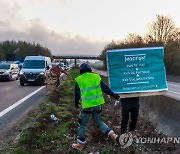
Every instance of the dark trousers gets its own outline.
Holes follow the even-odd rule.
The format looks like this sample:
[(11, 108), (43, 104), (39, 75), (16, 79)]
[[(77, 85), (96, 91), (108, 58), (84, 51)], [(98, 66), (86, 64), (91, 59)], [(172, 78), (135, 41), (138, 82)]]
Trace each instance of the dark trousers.
[(56, 86), (57, 88), (60, 84), (60, 79), (58, 78), (56, 82)]
[(127, 131), (127, 127), (129, 119), (129, 115), (131, 120), (129, 126), (129, 131), (134, 131), (136, 129), (136, 125), (139, 112), (139, 102), (122, 102), (122, 114), (121, 129), (121, 134), (126, 133)]

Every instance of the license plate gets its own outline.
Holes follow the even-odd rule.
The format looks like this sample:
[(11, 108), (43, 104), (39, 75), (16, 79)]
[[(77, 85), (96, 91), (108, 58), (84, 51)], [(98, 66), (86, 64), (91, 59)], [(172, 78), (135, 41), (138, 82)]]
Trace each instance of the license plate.
[(33, 79), (28, 79), (28, 81), (36, 81)]

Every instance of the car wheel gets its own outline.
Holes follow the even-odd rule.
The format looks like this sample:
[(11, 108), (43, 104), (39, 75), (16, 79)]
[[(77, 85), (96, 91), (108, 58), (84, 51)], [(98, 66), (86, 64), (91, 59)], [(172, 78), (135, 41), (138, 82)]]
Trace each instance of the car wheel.
[(24, 83), (20, 82), (20, 85), (23, 86), (24, 86)]
[(10, 74), (8, 77), (8, 81), (12, 81), (12, 76)]

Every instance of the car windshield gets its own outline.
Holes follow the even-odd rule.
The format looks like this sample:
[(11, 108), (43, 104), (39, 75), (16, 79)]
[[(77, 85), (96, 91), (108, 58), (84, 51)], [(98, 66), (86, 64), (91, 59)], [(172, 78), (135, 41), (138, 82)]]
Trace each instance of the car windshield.
[(45, 68), (45, 61), (41, 60), (25, 60), (23, 64), (23, 68), (34, 69), (40, 69)]
[(0, 69), (9, 69), (10, 68), (10, 64), (0, 64)]

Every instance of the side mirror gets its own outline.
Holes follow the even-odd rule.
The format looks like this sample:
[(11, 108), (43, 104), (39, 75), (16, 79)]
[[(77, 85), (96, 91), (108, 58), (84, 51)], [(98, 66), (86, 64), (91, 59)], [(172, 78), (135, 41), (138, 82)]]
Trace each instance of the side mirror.
[(50, 69), (49, 66), (46, 66), (46, 70), (49, 70)]
[(19, 67), (20, 71), (22, 69), (22, 65), (20, 65)]

